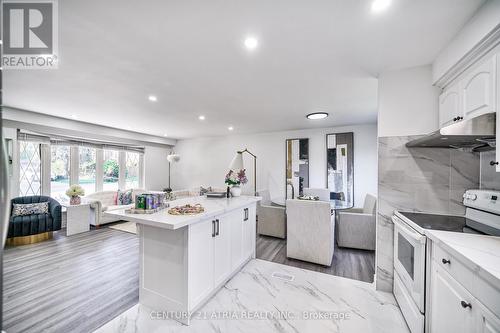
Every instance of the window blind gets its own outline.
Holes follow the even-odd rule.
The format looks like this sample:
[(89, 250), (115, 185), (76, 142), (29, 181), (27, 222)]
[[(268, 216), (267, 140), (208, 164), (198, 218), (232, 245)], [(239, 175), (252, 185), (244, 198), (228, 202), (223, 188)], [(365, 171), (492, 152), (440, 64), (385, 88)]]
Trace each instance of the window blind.
[(86, 147), (100, 149), (136, 152), (144, 155), (145, 147), (125, 145), (119, 143), (109, 142), (96, 141), (92, 140), (84, 140), (79, 138), (63, 137), (59, 136), (55, 137), (41, 135), (39, 134), (35, 134), (18, 131), (18, 140), (26, 141), (30, 141), (53, 145), (60, 145), (71, 146)]

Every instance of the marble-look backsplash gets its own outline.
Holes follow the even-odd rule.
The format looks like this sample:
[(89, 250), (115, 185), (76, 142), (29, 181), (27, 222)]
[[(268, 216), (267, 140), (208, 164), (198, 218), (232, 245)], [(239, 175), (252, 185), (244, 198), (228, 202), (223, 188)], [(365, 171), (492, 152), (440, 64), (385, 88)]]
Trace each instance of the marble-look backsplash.
[(468, 153), (453, 149), (435, 148), (407, 148), (404, 144), (418, 136), (405, 137), (382, 137), (378, 139), (378, 204), (376, 258), (376, 289), (384, 291), (392, 292), (393, 286), (393, 234), (394, 230), (391, 218), (394, 210), (412, 211), (445, 214), (465, 214), (465, 209), (462, 203), (462, 196), (466, 189), (479, 188), (480, 168), (480, 158), (479, 153)]
[(496, 166), (491, 166), (490, 163), (492, 161), (496, 161), (496, 153), (493, 149), (493, 151), (481, 152), (480, 155), (481, 166), (480, 170), (480, 188), (483, 189), (496, 190), (500, 190), (500, 172), (496, 173)]

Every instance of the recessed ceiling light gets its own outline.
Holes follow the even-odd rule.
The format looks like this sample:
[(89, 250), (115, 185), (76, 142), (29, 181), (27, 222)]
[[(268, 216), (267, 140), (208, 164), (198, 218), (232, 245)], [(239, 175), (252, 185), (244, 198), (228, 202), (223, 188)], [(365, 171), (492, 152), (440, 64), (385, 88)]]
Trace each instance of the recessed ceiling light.
[(201, 115), (197, 118), (200, 120), (205, 120), (205, 116), (203, 115)]
[(166, 132), (163, 136), (166, 137), (168, 136)]
[(308, 114), (306, 117), (311, 120), (314, 120), (323, 119), (328, 117), (328, 113), (324, 112), (316, 112), (314, 113)]
[(249, 50), (253, 50), (257, 48), (258, 44), (258, 40), (254, 37), (247, 37), (244, 42), (245, 47)]
[(154, 102), (158, 101), (157, 100), (157, 97), (153, 95), (149, 95), (148, 97), (149, 101)]
[(73, 114), (74, 115), (71, 115), (72, 120), (73, 119), (77, 119), (78, 118), (77, 115)]
[(371, 8), (372, 12), (380, 12), (386, 9), (390, 6), (391, 2), (391, 0), (373, 0)]
[(234, 127), (233, 126), (229, 126), (228, 129), (229, 131), (233, 131), (234, 129)]

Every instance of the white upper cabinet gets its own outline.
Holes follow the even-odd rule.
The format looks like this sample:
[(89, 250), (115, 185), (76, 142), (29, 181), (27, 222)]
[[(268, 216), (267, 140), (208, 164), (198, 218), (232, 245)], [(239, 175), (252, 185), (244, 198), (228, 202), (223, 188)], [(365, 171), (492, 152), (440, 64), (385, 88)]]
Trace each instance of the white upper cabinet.
[(456, 121), (457, 121), (457, 117), (463, 117), (463, 112), (461, 112), (460, 104), (459, 89), (458, 84), (455, 84), (446, 89), (439, 97), (439, 120), (440, 128), (444, 127), (451, 124)]
[(497, 84), (498, 79), (497, 66), (497, 54), (494, 54), (470, 69), (442, 92), (439, 99), (439, 123), (441, 128), (451, 124), (465, 119), (469, 119), (487, 113), (494, 112), (498, 109), (497, 102), (498, 93)]
[(460, 82), (462, 97), (463, 112), (466, 118), (472, 118), (485, 113), (496, 112), (496, 55), (495, 55), (480, 65), (465, 76)]

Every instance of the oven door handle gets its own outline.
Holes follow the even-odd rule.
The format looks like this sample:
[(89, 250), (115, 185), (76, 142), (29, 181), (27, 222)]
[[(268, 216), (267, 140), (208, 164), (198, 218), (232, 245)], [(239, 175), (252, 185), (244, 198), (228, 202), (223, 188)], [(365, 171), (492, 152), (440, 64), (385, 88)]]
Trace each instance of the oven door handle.
[(422, 244), (426, 244), (426, 237), (423, 235), (417, 232), (410, 227), (404, 222), (396, 216), (392, 216), (392, 220), (395, 225), (396, 226), (402, 230), (405, 234), (409, 236), (416, 241)]

